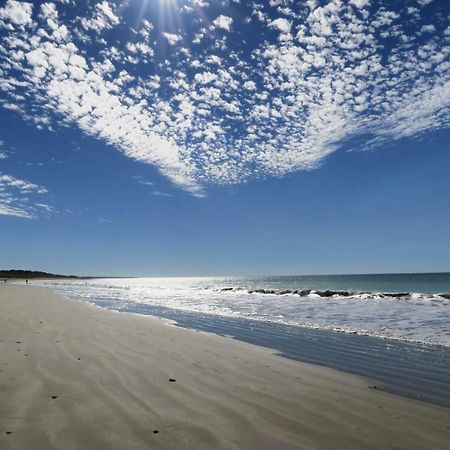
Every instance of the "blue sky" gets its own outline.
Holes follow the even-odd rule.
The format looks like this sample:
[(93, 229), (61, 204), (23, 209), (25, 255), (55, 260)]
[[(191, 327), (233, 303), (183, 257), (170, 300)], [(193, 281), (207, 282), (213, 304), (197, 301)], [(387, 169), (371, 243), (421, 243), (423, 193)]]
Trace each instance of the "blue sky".
[(0, 228), (2, 240), (0, 266), (97, 275), (178, 275), (352, 273), (450, 270), (449, 194), (450, 140), (450, 6), (447, 1), (429, 0), (382, 2), (372, 0), (295, 2), (286, 0), (264, 2), (185, 0), (130, 0), (123, 2), (92, 1), (24, 2), (0, 2)]

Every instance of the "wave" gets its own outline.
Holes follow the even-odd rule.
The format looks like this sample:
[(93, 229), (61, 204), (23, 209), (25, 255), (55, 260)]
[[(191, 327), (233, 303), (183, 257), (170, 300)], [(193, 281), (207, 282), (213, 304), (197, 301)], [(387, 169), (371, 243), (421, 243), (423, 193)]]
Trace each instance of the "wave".
[(249, 294), (278, 295), (294, 295), (302, 297), (319, 297), (328, 298), (333, 297), (337, 298), (342, 297), (376, 299), (388, 298), (401, 299), (405, 300), (410, 299), (425, 298), (439, 301), (450, 300), (450, 294), (446, 293), (432, 294), (428, 294), (405, 292), (364, 292), (337, 290), (325, 290), (303, 289), (282, 289), (278, 290), (274, 289), (247, 289), (240, 287), (225, 287), (218, 290), (221, 292), (245, 292)]

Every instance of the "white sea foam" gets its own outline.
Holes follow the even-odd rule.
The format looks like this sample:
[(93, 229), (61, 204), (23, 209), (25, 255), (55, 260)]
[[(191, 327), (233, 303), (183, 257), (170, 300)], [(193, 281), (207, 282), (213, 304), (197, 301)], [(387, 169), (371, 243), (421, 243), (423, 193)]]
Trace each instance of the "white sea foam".
[(110, 309), (143, 312), (146, 306), (170, 308), (187, 312), (218, 315), (284, 323), (291, 325), (344, 331), (396, 339), (410, 340), (450, 346), (450, 299), (434, 294), (414, 293), (397, 297), (387, 296), (382, 293), (352, 292), (336, 293), (324, 291), (298, 292), (294, 290), (267, 289), (272, 287), (273, 283), (259, 284), (234, 278), (137, 278), (135, 279), (109, 279), (40, 281), (39, 284), (48, 286), (72, 298), (83, 300)]

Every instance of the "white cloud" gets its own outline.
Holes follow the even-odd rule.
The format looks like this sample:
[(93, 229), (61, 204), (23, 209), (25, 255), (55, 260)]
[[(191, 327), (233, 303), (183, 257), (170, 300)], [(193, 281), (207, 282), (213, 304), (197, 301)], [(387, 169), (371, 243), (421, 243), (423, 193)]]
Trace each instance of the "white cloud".
[(95, 5), (95, 11), (93, 17), (85, 17), (81, 19), (81, 24), (85, 30), (92, 30), (98, 33), (105, 29), (109, 29), (120, 23), (119, 17), (114, 13), (113, 9), (108, 1), (103, 1)]
[(269, 25), (270, 28), (274, 28), (280, 31), (279, 40), (282, 42), (287, 42), (291, 40), (292, 40), (291, 30), (292, 26), (292, 22), (284, 18), (279, 18), (270, 22)]
[(24, 218), (30, 218), (34, 217), (31, 214), (24, 210), (20, 208), (11, 207), (4, 204), (2, 204), (2, 200), (0, 196), (0, 215), (13, 216)]
[(193, 5), (199, 8), (204, 8), (210, 5), (209, 4), (209, 3), (204, 0), (191, 0)]
[(34, 218), (41, 210), (51, 211), (52, 209), (49, 205), (34, 202), (29, 198), (38, 195), (46, 194), (48, 191), (43, 187), (25, 180), (19, 179), (9, 175), (0, 173), (0, 215), (6, 215), (24, 218)]
[(34, 49), (25, 55), (27, 60), (30, 65), (37, 66), (47, 67), (48, 65), (47, 56), (42, 49)]
[(109, 22), (113, 24), (117, 24), (119, 23), (119, 19), (115, 14), (109, 3), (106, 1), (102, 1), (102, 2), (96, 5), (98, 12), (108, 19)]
[(233, 19), (232, 18), (224, 15), (219, 15), (213, 22), (214, 27), (223, 29), (230, 32), (233, 21)]
[(172, 194), (171, 194), (164, 192), (155, 190), (155, 191), (152, 192), (153, 197), (154, 196), (171, 197), (172, 197)]
[(175, 45), (183, 39), (181, 35), (166, 32), (162, 32), (163, 37), (167, 40), (170, 45)]
[(350, 0), (350, 2), (358, 8), (361, 9), (365, 7), (365, 6), (369, 4), (369, 0)]
[(126, 44), (126, 49), (132, 53), (137, 53), (142, 55), (146, 55), (153, 56), (154, 53), (153, 50), (148, 44), (140, 42), (136, 43), (130, 43), (130, 42)]
[(154, 25), (150, 22), (147, 20), (143, 20), (143, 24), (141, 29), (139, 32), (139, 34), (145, 38), (147, 38), (150, 36), (150, 32), (154, 29)]
[(8, 102), (3, 102), (5, 103), (0, 103), (3, 108), (14, 111), (21, 111), (20, 107), (18, 105)]
[(434, 33), (436, 30), (434, 26), (435, 25), (429, 24), (428, 25), (424, 25), (421, 27), (421, 31), (425, 33)]
[(49, 192), (45, 188), (30, 182), (15, 178), (9, 175), (4, 174), (0, 174), (0, 185), (10, 187), (16, 188), (23, 193), (27, 193), (36, 192), (41, 194)]
[(208, 84), (217, 79), (217, 75), (211, 72), (202, 72), (204, 73), (199, 73), (195, 74), (194, 79), (197, 82), (201, 84)]
[(145, 185), (152, 186), (155, 184), (151, 181), (147, 180), (140, 176), (132, 176), (132, 179), (137, 180), (135, 181), (139, 184)]
[(256, 89), (256, 84), (252, 81), (245, 81), (243, 85), (244, 89), (250, 90), (251, 91), (255, 91)]
[(34, 205), (39, 208), (47, 212), (53, 212), (54, 210), (55, 209), (51, 206), (47, 204), (39, 203), (35, 203)]
[(58, 17), (58, 14), (55, 3), (43, 3), (41, 6), (41, 16), (46, 20), (51, 20), (56, 21)]
[(280, 32), (285, 33), (290, 33), (292, 27), (292, 23), (286, 19), (282, 18), (278, 18), (270, 22), (269, 26), (278, 29)]
[(8, 21), (16, 25), (23, 26), (28, 25), (32, 23), (32, 12), (33, 6), (31, 3), (15, 1), (16, 0), (8, 0), (3, 8), (0, 8), (0, 19)]

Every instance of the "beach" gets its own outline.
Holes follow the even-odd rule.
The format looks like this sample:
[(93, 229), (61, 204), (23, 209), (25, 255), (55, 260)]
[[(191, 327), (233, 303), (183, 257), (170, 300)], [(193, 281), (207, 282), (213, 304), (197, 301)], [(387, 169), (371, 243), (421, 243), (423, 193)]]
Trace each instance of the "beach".
[(33, 286), (1, 285), (0, 293), (0, 449), (321, 449), (446, 449), (450, 440), (450, 409), (386, 393), (373, 380), (281, 357), (267, 349), (228, 338), (173, 326), (162, 320), (151, 317), (108, 311), (85, 303), (68, 300), (46, 288)]

